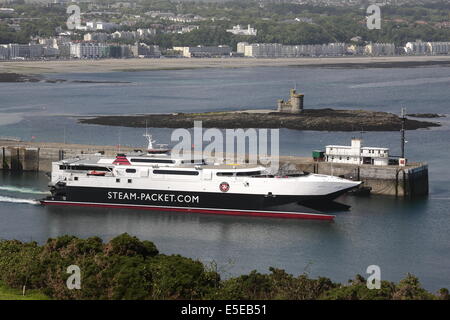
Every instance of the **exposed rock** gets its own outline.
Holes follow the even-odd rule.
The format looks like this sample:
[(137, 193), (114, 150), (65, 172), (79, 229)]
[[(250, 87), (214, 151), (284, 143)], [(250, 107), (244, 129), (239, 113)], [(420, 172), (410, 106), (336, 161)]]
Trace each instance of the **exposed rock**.
[[(398, 131), (401, 127), (401, 118), (393, 113), (356, 110), (312, 109), (307, 109), (300, 114), (280, 113), (276, 112), (264, 113), (228, 112), (190, 113), (157, 114), (126, 116), (102, 116), (86, 119), (80, 119), (80, 123), (130, 127), (153, 127), (176, 128), (192, 128), (195, 121), (201, 121), (204, 128), (283, 128), (299, 130), (332, 131)], [(406, 119), (406, 129), (410, 130), (422, 128), (427, 128), (441, 126), (437, 123)]]
[(442, 118), (446, 116), (444, 115), (443, 115), (432, 113), (415, 113), (413, 114), (407, 114), (407, 116), (419, 118)]
[(0, 73), (0, 82), (38, 82), (42, 80), (39, 77), (35, 76), (30, 76), (21, 74), (13, 73)]

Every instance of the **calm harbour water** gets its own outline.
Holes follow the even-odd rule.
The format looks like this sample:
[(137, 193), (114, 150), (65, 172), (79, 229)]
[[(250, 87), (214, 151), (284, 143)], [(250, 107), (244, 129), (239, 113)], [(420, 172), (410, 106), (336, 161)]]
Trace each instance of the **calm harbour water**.
[[(254, 269), (266, 273), (269, 266), (282, 268), (293, 274), (308, 272), (313, 276), (326, 276), (338, 281), (346, 281), (357, 273), (364, 274), (368, 265), (380, 265), (383, 279), (399, 281), (408, 271), (418, 276), (426, 288), (434, 291), (442, 287), (450, 287), (450, 168), (450, 123), (448, 118), (441, 118), (442, 128), (407, 132), (407, 157), (414, 161), (427, 161), (430, 167), (430, 195), (424, 199), (405, 201), (388, 197), (372, 196), (368, 198), (343, 197), (339, 200), (352, 206), (351, 211), (338, 213), (334, 223), (300, 220), (290, 220), (142, 211), (75, 208), (62, 209), (46, 208), (33, 204), (33, 200), (44, 196), (48, 179), (42, 174), (29, 173), (16, 175), (0, 171), (0, 238), (44, 242), (47, 238), (67, 234), (83, 237), (97, 235), (106, 240), (125, 232), (153, 241), (163, 253), (178, 253), (207, 262), (215, 259), (222, 268), (224, 276), (244, 274)], [(295, 85), (305, 94), (305, 107), (310, 108), (349, 108), (399, 112), (401, 105), (406, 106), (408, 113), (425, 112), (448, 114), (450, 109), (450, 67), (429, 67), (402, 69), (257, 68), (223, 70), (219, 69), (91, 74), (60, 74), (47, 77), (80, 80), (126, 81), (131, 83), (111, 84), (64, 83), (0, 83), (0, 136), (15, 136), (29, 141), (33, 135), (40, 141), (64, 141), (77, 143), (145, 145), (141, 129), (76, 124), (76, 115), (83, 115), (165, 112), (185, 112), (222, 110), (274, 108), (276, 99), (287, 97), (289, 88)], [(282, 129), (280, 133), (281, 154), (310, 156), (312, 149), (320, 149), (329, 144), (349, 144), (351, 137), (361, 133), (295, 131)], [(395, 132), (368, 132), (362, 134), (365, 145), (391, 147), (391, 154), (399, 154), (400, 134)], [(152, 133), (159, 143), (170, 143), (171, 129), (151, 129)]]

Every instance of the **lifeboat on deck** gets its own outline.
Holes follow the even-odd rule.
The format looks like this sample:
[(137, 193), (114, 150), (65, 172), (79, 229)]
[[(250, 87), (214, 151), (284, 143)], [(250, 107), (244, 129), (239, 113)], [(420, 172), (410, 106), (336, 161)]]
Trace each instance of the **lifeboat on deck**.
[(88, 175), (95, 176), (105, 176), (106, 172), (98, 171), (92, 170), (94, 171), (90, 171), (89, 170)]

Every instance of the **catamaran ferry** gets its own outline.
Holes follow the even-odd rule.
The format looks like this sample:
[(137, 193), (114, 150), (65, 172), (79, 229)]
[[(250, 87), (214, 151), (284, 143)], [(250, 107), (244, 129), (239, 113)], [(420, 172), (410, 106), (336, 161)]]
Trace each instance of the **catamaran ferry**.
[(268, 173), (266, 166), (242, 164), (244, 165), (209, 164), (203, 159), (189, 161), (171, 156), (169, 149), (153, 148), (153, 142), (150, 135), (145, 135), (149, 141), (148, 152), (138, 152), (127, 154), (119, 154), (114, 158), (107, 158), (100, 154), (79, 156), (75, 158), (58, 161), (52, 164), (50, 188), (51, 196), (41, 200), (42, 205), (61, 205), (160, 210), (216, 214), (332, 220), (334, 215), (306, 212), (288, 211), (281, 209), (285, 205), (314, 200), (331, 200), (356, 187), (361, 183), (337, 177), (307, 173), (279, 176)]

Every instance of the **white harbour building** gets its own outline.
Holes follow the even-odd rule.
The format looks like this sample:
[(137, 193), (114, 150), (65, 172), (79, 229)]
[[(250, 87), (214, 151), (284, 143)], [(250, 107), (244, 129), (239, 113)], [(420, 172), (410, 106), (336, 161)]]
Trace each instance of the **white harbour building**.
[(384, 166), (389, 164), (389, 148), (373, 147), (363, 147), (362, 143), (362, 139), (352, 138), (350, 146), (330, 145), (326, 146), (326, 149), (324, 157), (326, 162), (337, 163), (360, 164), (367, 164), (380, 166)]

